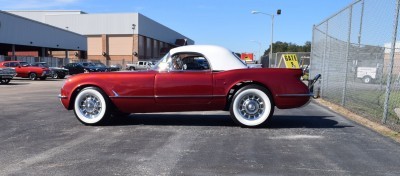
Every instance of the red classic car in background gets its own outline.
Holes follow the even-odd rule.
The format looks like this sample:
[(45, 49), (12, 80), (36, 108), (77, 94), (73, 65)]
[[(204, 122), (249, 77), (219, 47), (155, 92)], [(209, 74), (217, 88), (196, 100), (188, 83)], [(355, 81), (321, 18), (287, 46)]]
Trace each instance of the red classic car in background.
[(15, 68), (16, 73), (17, 73), (16, 77), (28, 78), (32, 80), (36, 80), (38, 78), (42, 79), (40, 80), (45, 80), (49, 75), (50, 77), (50, 71), (48, 68), (42, 67), (37, 67), (32, 66), (26, 62), (20, 61), (3, 61), (5, 62), (0, 62), (0, 67), (11, 67)]
[(282, 109), (295, 108), (305, 105), (309, 101), (311, 94), (309, 89), (300, 79), (303, 73), (301, 69), (267, 68), (249, 68), (232, 52), (222, 47), (203, 45), (192, 45), (171, 49), (151, 70), (132, 72), (117, 72), (81, 74), (68, 78), (62, 88), (59, 97), (64, 107), (69, 110), (73, 109), (78, 120), (87, 125), (95, 125), (106, 122), (110, 118), (117, 116), (129, 115), (129, 113), (196, 111), (225, 110), (230, 111), (232, 119), (241, 126), (252, 127), (266, 124), (273, 114), (275, 107)]

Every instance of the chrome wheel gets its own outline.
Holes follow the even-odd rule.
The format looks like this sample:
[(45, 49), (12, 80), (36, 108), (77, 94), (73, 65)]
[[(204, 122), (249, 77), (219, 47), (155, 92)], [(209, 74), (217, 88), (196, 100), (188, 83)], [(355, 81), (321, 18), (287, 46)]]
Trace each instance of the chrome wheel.
[(238, 107), (237, 107), (240, 114), (243, 118), (250, 120), (255, 120), (259, 118), (264, 112), (264, 101), (260, 97), (255, 94), (249, 94), (247, 95), (242, 97), (239, 104), (238, 103)]
[(270, 97), (269, 91), (263, 87), (256, 85), (249, 85), (240, 89), (234, 96), (230, 107), (230, 111), (232, 119), (238, 124), (242, 126), (249, 127), (253, 127), (262, 125), (266, 123), (268, 119), (272, 116), (274, 109), (274, 105), (272, 100)]
[(74, 103), (74, 111), (77, 118), (83, 123), (89, 125), (94, 125), (98, 124), (102, 122), (109, 117), (110, 114), (107, 109), (108, 107), (108, 99), (105, 98), (101, 90), (97, 88), (93, 87), (89, 87), (80, 91), (76, 97)]
[(78, 99), (80, 105), (79, 106), (79, 110), (86, 118), (91, 119), (96, 118), (99, 114), (101, 111), (102, 107), (98, 97), (92, 94), (86, 94), (86, 95), (81, 97), (79, 101)]

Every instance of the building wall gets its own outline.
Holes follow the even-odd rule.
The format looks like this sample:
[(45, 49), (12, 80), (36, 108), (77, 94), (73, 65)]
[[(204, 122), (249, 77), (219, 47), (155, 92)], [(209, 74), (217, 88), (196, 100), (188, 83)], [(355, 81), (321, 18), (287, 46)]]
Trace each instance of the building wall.
[[(132, 24), (136, 24), (138, 28), (138, 13), (127, 13), (125, 14), (83, 14), (61, 15), (45, 15), (46, 23), (57, 27), (65, 29), (67, 26), (70, 31), (78, 32), (77, 33), (85, 35), (90, 35), (113, 34), (133, 34)], [(135, 29), (135, 34), (137, 34), (139, 30)]]
[[(154, 60), (162, 57), (168, 49), (174, 47), (176, 39), (187, 39), (187, 44), (194, 44), (194, 41), (179, 33), (139, 13), (111, 14), (85, 14), (80, 11), (60, 11), (59, 13), (56, 11), (29, 11), (27, 12), (21, 11), (14, 12), (19, 15), (30, 16), (35, 20), (42, 21), (48, 24), (55, 26), (62, 29), (78, 33), (87, 36), (87, 58), (93, 60), (106, 60), (107, 62), (111, 60), (126, 60), (135, 62), (138, 60)], [(131, 29), (134, 23), (136, 26), (135, 30)], [(139, 54), (136, 56), (131, 55), (135, 52)]]
[(189, 41), (187, 41), (189, 45), (193, 45), (194, 41), (191, 39), (167, 27), (145, 16), (141, 14), (138, 14), (139, 26), (138, 30), (139, 34), (147, 37), (160, 40), (167, 43), (174, 44), (176, 39), (186, 39)]
[(63, 15), (80, 14), (84, 14), (86, 13), (78, 10), (32, 10), (9, 10), (11, 11), (6, 11), (13, 14), (14, 14), (37, 21), (44, 23), (46, 23), (45, 18), (48, 15)]
[(101, 35), (96, 35), (98, 36), (87, 36), (88, 49), (87, 54), (88, 52), (88, 56), (93, 55), (102, 55), (100, 54), (104, 51), (102, 51), (102, 39)]
[[(170, 44), (157, 40), (147, 37), (138, 35), (134, 35), (134, 40), (132, 35), (87, 35), (88, 43), (88, 49), (87, 53), (90, 60), (109, 60), (120, 61), (124, 60), (128, 62), (132, 62), (132, 57), (133, 57), (133, 62), (137, 62), (139, 60), (155, 60), (160, 58), (166, 53), (161, 53), (160, 50), (164, 47), (172, 47)], [(133, 52), (137, 52), (139, 56), (132, 56), (133, 53)], [(101, 55), (105, 51), (106, 56)]]
[(51, 48), (59, 48), (73, 50), (87, 50), (87, 44), (86, 37), (79, 34), (68, 31), (32, 20), (2, 11), (0, 11), (0, 43), (31, 46)]

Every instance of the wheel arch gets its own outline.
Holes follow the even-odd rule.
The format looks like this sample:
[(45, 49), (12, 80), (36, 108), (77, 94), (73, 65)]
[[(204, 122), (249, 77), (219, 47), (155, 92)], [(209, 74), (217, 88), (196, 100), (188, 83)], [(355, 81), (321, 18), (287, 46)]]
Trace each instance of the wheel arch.
[[(109, 97), (109, 96), (104, 89), (97, 85), (93, 84), (83, 84), (85, 85), (80, 85), (73, 90), (71, 94), (70, 99), (68, 106), (68, 109), (71, 110), (73, 109), (74, 105), (74, 103), (75, 99), (80, 91), (88, 87), (93, 87), (97, 88), (102, 92), (99, 92), (105, 95), (104, 99), (105, 98), (110, 100)], [(108, 101), (111, 103), (112, 103), (112, 101)]]
[(229, 111), (230, 105), (232, 102), (233, 97), (237, 92), (238, 91), (243, 87), (250, 85), (257, 85), (262, 87), (266, 89), (269, 92), (265, 92), (270, 94), (272, 103), (275, 104), (274, 96), (273, 95), (270, 88), (264, 84), (260, 82), (251, 80), (244, 80), (238, 82), (232, 86), (231, 87), (228, 92), (226, 96), (226, 104), (224, 109), (225, 111)]

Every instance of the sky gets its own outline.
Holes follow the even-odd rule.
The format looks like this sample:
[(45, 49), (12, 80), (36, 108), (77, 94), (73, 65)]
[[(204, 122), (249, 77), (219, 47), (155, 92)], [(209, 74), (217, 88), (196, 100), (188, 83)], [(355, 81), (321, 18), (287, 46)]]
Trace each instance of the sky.
[[(195, 41), (195, 44), (210, 44), (223, 46), (237, 52), (251, 52), (255, 53), (262, 52), (267, 49), (271, 40), (271, 16), (260, 14), (252, 14), (251, 11), (260, 11), (269, 14), (275, 14), (274, 23), (274, 41), (290, 42), (300, 45), (312, 40), (312, 27), (345, 7), (355, 0), (245, 0), (112, 0), (10, 0), (0, 0), (0, 10), (81, 10), (87, 13), (140, 13), (178, 32)], [(281, 15), (275, 15), (278, 8), (282, 11)]]

